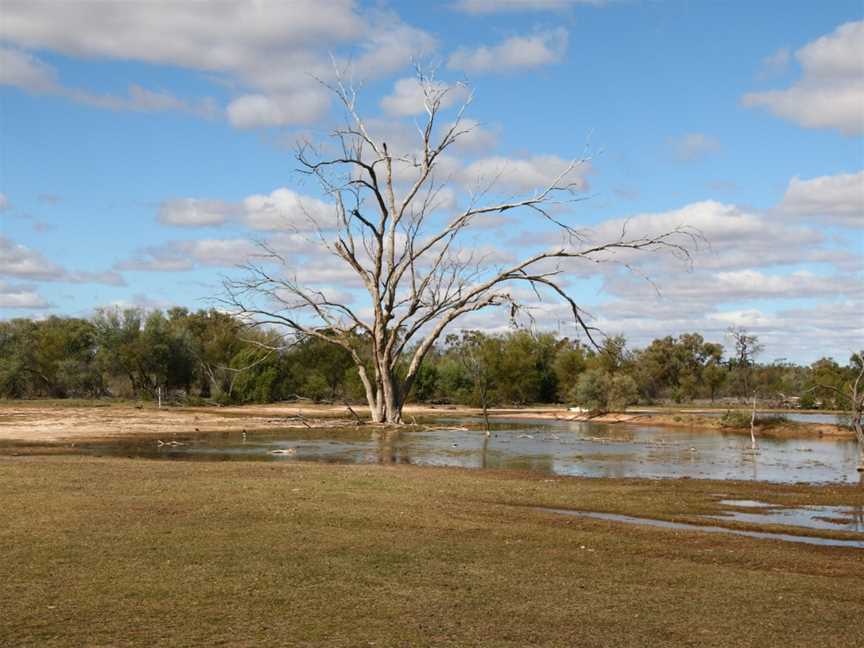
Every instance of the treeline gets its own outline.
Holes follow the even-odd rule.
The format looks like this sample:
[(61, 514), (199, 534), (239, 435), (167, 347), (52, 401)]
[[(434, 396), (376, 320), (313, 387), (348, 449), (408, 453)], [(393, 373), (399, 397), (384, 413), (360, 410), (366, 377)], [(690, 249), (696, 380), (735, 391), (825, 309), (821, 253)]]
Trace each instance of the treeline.
[[(0, 322), (0, 398), (94, 398), (105, 397), (223, 403), (270, 402), (300, 398), (334, 402), (364, 402), (362, 386), (348, 352), (315, 338), (292, 340), (289, 345), (274, 331), (247, 328), (230, 316), (214, 310), (190, 311), (176, 307), (167, 311), (104, 309), (90, 319), (53, 317), (42, 320), (16, 319)], [(499, 336), (472, 331), (450, 336), (428, 356), (410, 396), (414, 402), (466, 404), (480, 406), (521, 405), (536, 403), (567, 403), (593, 410), (613, 410), (637, 403), (685, 402), (751, 398), (754, 393), (765, 403), (844, 409), (848, 405), (837, 392), (858, 374), (852, 359), (847, 367), (826, 358), (804, 367), (785, 362), (757, 364), (758, 339), (738, 333), (735, 348), (728, 358), (722, 345), (706, 341), (697, 333), (657, 339), (644, 349), (629, 349), (623, 336), (607, 338), (600, 349), (551, 334), (518, 330)]]

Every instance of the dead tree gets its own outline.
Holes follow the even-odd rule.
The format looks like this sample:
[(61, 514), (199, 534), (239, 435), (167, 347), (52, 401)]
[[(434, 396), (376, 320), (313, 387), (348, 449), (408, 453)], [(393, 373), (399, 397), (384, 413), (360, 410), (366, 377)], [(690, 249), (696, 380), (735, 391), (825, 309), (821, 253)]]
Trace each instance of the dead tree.
[[(618, 238), (597, 243), (564, 221), (560, 207), (580, 199), (580, 168), (589, 163), (588, 157), (574, 159), (545, 185), (529, 195), (503, 200), (493, 199), (498, 178), (492, 178), (465, 196), (465, 204), (442, 221), (441, 196), (456, 185), (439, 170), (444, 153), (473, 129), (473, 123), (462, 119), (471, 97), (453, 109), (452, 122), (443, 125), (443, 112), (454, 98), (451, 88), (418, 71), (417, 82), (422, 94), (424, 115), (413, 151), (396, 152), (372, 132), (367, 121), (358, 113), (357, 90), (340, 75), (330, 87), (345, 110), (345, 124), (331, 132), (330, 149), (305, 142), (298, 145), (297, 156), (301, 172), (316, 180), (333, 207), (326, 217), (310, 209), (304, 210), (316, 243), (359, 280), (369, 297), (361, 310), (330, 296), (287, 270), (287, 259), (272, 246), (262, 245), (261, 259), (246, 265), (245, 278), (225, 280), (222, 301), (253, 326), (275, 326), (294, 335), (315, 337), (348, 350), (356, 366), (374, 422), (401, 423), (402, 408), (426, 355), (447, 328), (462, 316), (497, 307), (508, 307), (512, 316), (524, 307), (514, 286), (529, 285), (537, 295), (544, 291), (566, 302), (578, 327), (593, 341), (593, 332), (575, 297), (568, 292), (563, 264), (571, 262), (616, 262), (616, 254), (628, 259), (633, 252), (665, 250), (687, 261), (699, 233), (683, 226), (651, 236), (629, 236), (624, 227)], [(473, 250), (465, 235), (484, 217), (506, 213), (550, 224), (561, 233), (561, 244), (509, 264), (495, 265)]]
[(729, 326), (728, 335), (733, 338), (736, 351), (736, 368), (739, 373), (739, 379), (742, 383), (741, 396), (752, 399), (752, 406), (750, 422), (751, 451), (756, 452), (758, 448), (755, 432), (757, 413), (758, 388), (755, 382), (754, 370), (755, 358), (765, 347), (759, 343), (757, 336), (748, 334), (747, 330), (733, 326)]

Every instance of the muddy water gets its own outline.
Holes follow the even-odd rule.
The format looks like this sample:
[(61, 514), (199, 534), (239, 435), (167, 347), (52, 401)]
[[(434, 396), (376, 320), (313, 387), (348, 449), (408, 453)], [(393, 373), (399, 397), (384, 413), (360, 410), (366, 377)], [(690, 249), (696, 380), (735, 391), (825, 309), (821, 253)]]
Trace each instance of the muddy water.
[(762, 524), (772, 524), (813, 529), (823, 529), (849, 531), (864, 534), (864, 507), (832, 506), (806, 506), (796, 507), (778, 506), (763, 502), (751, 500), (720, 500), (719, 504), (725, 509), (720, 514), (706, 517), (722, 520), (730, 520)]
[[(777, 412), (773, 411), (771, 412), (757, 412), (757, 418), (764, 418), (781, 417), (793, 422), (817, 424), (845, 425), (849, 425), (849, 416), (841, 414), (805, 413), (787, 412), (789, 411)], [(711, 418), (722, 417), (727, 411), (694, 411), (691, 413)], [(750, 415), (750, 411), (743, 409), (739, 411), (748, 416)], [(690, 412), (684, 411), (685, 414)]]
[(716, 526), (674, 522), (616, 514), (607, 513), (548, 508), (538, 508), (538, 510), (561, 515), (567, 515), (635, 525), (657, 527), (666, 529), (738, 535), (751, 538), (777, 540), (794, 543), (864, 549), (864, 540), (848, 540), (770, 532), (762, 532), (745, 530)]
[[(215, 460), (310, 461), (341, 463), (383, 463), (454, 466), (478, 468), (526, 470), (553, 475), (620, 477), (735, 479), (780, 482), (858, 482), (855, 441), (842, 440), (804, 439), (762, 439), (758, 454), (750, 452), (748, 437), (715, 432), (645, 426), (613, 426), (584, 422), (512, 419), (496, 419), (489, 439), (479, 430), (406, 430), (394, 433), (352, 429), (296, 429), (255, 433), (189, 434), (158, 440), (154, 438), (122, 439), (76, 446), (75, 450), (81, 453), (183, 460)], [(441, 426), (478, 423), (471, 419), (438, 420)]]

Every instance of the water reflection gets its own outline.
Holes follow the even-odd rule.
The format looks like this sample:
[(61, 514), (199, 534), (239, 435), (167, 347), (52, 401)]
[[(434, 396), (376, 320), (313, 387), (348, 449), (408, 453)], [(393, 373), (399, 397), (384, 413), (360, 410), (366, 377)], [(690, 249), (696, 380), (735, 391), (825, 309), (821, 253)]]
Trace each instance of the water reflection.
[[(749, 450), (749, 439), (720, 431), (696, 431), (680, 428), (605, 425), (588, 422), (512, 419), (495, 420), (489, 438), (479, 429), (457, 429), (463, 425), (478, 422), (470, 419), (439, 420), (440, 424), (458, 426), (448, 430), (425, 430), (413, 428), (371, 431), (367, 428), (274, 430), (263, 432), (176, 435), (159, 446), (154, 438), (119, 439), (77, 447), (84, 453), (185, 460), (219, 460), (304, 461), (459, 466), (468, 468), (525, 470), (544, 474), (613, 477), (678, 477), (756, 480), (776, 482), (857, 482), (857, 448), (854, 440), (761, 438), (758, 454)], [(276, 456), (270, 452), (283, 449), (290, 452)], [(185, 445), (168, 445), (171, 440)]]

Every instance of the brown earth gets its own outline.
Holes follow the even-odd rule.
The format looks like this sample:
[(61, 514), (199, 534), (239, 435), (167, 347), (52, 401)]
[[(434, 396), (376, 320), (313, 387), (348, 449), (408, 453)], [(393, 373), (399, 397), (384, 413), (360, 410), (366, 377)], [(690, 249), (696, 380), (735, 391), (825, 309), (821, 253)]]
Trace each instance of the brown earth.
[[(306, 403), (287, 403), (222, 407), (172, 407), (156, 408), (153, 404), (138, 405), (126, 403), (43, 401), (7, 401), (0, 404), (0, 441), (24, 441), (34, 443), (46, 443), (132, 435), (168, 435), (193, 431), (203, 432), (280, 429), (295, 427), (339, 427), (356, 424), (357, 418), (344, 405), (326, 405)], [(573, 413), (560, 406), (541, 406), (515, 409), (498, 408), (488, 411), (491, 418), (509, 418), (575, 420), (590, 420), (598, 423), (651, 425), (749, 433), (749, 428), (723, 428), (718, 419), (692, 414), (651, 413), (611, 414), (592, 417)], [(851, 439), (853, 432), (833, 425), (784, 423), (758, 432), (762, 435), (794, 437), (826, 436)], [(405, 408), (406, 421), (443, 416), (480, 417), (482, 410), (462, 406), (412, 405)], [(355, 413), (361, 417), (367, 416), (365, 408), (357, 407)]]
[(864, 489), (850, 485), (807, 485), (671, 480), (545, 478), (521, 473), (403, 466), (323, 465), (298, 462), (193, 462), (0, 455), (0, 646), (44, 648), (101, 647), (423, 647), (581, 647), (844, 648), (864, 644), (864, 560), (860, 549), (811, 545), (638, 526), (553, 514), (534, 507), (556, 507), (698, 522), (702, 514), (718, 514), (720, 498), (757, 499), (777, 505), (863, 505)]

